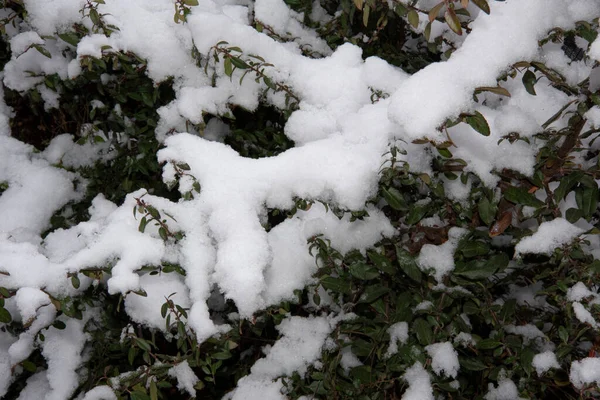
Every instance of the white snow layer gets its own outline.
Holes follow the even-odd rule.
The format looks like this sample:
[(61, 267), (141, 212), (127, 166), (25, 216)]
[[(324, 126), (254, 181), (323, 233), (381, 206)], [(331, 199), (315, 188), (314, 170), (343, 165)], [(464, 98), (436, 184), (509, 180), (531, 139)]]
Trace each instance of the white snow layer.
[(560, 365), (554, 352), (550, 351), (546, 351), (535, 355), (532, 362), (532, 366), (535, 368), (538, 375), (541, 375), (549, 370), (553, 368), (560, 368)]
[(584, 358), (584, 359), (572, 362), (569, 377), (572, 384), (578, 389), (582, 389), (584, 386), (595, 383), (596, 385), (600, 384), (600, 358)]
[(557, 248), (572, 241), (576, 237), (585, 231), (570, 223), (566, 220), (562, 218), (557, 218), (551, 221), (547, 221), (542, 223), (534, 234), (521, 240), (515, 247), (516, 255), (528, 253), (545, 254), (549, 255)]
[(458, 353), (450, 342), (445, 342), (441, 343), (436, 343), (426, 346), (425, 349), (430, 357), (432, 358), (431, 366), (434, 372), (438, 375), (443, 375), (454, 378), (456, 377), (460, 368), (458, 357)]
[[(127, 297), (125, 309), (138, 322), (162, 330), (158, 314), (148, 311), (164, 299), (167, 287), (177, 292), (176, 303), (190, 306), (188, 324), (201, 341), (228, 328), (213, 323), (206, 302), (214, 286), (235, 302), (243, 318), (287, 298), (311, 281), (316, 264), (308, 254), (307, 238), (323, 233), (342, 253), (356, 248), (362, 251), (395, 232), (383, 214), (371, 207), (364, 221), (350, 223), (349, 218), (339, 220), (317, 203), (267, 233), (260, 223), (266, 207), (291, 208), (296, 197), (331, 202), (348, 209), (361, 209), (377, 188), (379, 166), (391, 140), (423, 138), (443, 139), (436, 127), (460, 113), (478, 110), (487, 118), (492, 134), (484, 138), (462, 123), (449, 130), (457, 147), (455, 156), (463, 158), (487, 186), (497, 183), (491, 172), (508, 166), (526, 175), (532, 173), (537, 148), (522, 141), (497, 143), (501, 136), (517, 128), (527, 137), (538, 131), (540, 125), (570, 100), (567, 95), (552, 87), (537, 85), (538, 97), (529, 96), (518, 79), (505, 85), (513, 97), (502, 103), (474, 104), (471, 93), (476, 86), (495, 86), (497, 76), (513, 62), (538, 57), (537, 41), (552, 27), (573, 28), (575, 22), (600, 16), (600, 5), (594, 0), (542, 0), (491, 2), (491, 15), (479, 14), (471, 25), (471, 30), (449, 61), (434, 63), (411, 76), (375, 57), (363, 60), (360, 48), (346, 43), (332, 52), (315, 34), (298, 23), (299, 16), (279, 0), (260, 0), (255, 3), (208, 0), (193, 8), (186, 24), (173, 23), (173, 0), (108, 1), (97, 6), (108, 22), (120, 28), (109, 37), (99, 34), (84, 37), (76, 48), (47, 36), (70, 30), (74, 22), (93, 27), (80, 13), (84, 0), (27, 0), (28, 21), (17, 28), (7, 27), (14, 52), (1, 77), (6, 87), (23, 92), (38, 87), (47, 107), (56, 107), (60, 97), (44, 87), (42, 75), (58, 74), (64, 80), (81, 74), (81, 57), (101, 55), (103, 46), (133, 52), (148, 61), (147, 75), (157, 83), (173, 76), (176, 100), (157, 111), (161, 118), (155, 135), (167, 146), (157, 155), (161, 161), (187, 162), (203, 190), (193, 201), (176, 204), (140, 191), (129, 194), (120, 207), (98, 195), (90, 209), (91, 219), (70, 228), (54, 230), (42, 240), (41, 233), (49, 227), (50, 216), (70, 202), (81, 199), (85, 186), (76, 174), (51, 165), (59, 163), (74, 167), (110, 157), (101, 148), (77, 148), (70, 136), (59, 136), (43, 154), (9, 136), (8, 117), (12, 111), (0, 103), (0, 184), (9, 186), (0, 196), (0, 269), (0, 286), (17, 291), (19, 317), (34, 323), (18, 337), (0, 335), (0, 397), (6, 391), (10, 379), (2, 373), (31, 354), (35, 334), (55, 321), (56, 311), (39, 291), (55, 296), (75, 296), (92, 283), (80, 274), (81, 288), (73, 289), (67, 275), (85, 268), (114, 264), (107, 288), (113, 294), (145, 289), (148, 298)], [(272, 79), (290, 86), (300, 99), (299, 109), (291, 115), (284, 130), (297, 146), (275, 157), (256, 160), (245, 159), (223, 144), (185, 133), (166, 136), (171, 129), (184, 133), (187, 120), (198, 124), (205, 113), (223, 117), (233, 105), (255, 110), (265, 86), (250, 77), (239, 83), (241, 71), (235, 71), (233, 78), (218, 77), (215, 87), (190, 55), (193, 45), (204, 56), (222, 39), (243, 49), (245, 54), (258, 54), (275, 65), (264, 70)], [(281, 328), (283, 337), (265, 359), (255, 365), (250, 376), (240, 380), (237, 396), (246, 391), (281, 398), (283, 385), (277, 376), (305, 370), (317, 357), (333, 323), (325, 318), (302, 323), (291, 317)], [(68, 335), (52, 339), (42, 350), (53, 370), (32, 375), (21, 398), (66, 398), (71, 395), (85, 337), (78, 325), (68, 326)], [(536, 234), (519, 242), (517, 252), (548, 252), (582, 233), (564, 220), (542, 224)], [(179, 243), (164, 242), (153, 225), (142, 235), (131, 212), (140, 196), (148, 203), (176, 218), (168, 226), (186, 235)], [(441, 246), (424, 246), (419, 257), (420, 268), (433, 271), (438, 281), (454, 268), (452, 257), (461, 231), (452, 228), (449, 241)], [(429, 375), (418, 362), (404, 374), (410, 385), (403, 399), (433, 399)], [(157, 266), (165, 261), (180, 264), (186, 271), (185, 279), (164, 274), (159, 282), (137, 271), (143, 266)], [(296, 37), (295, 42), (279, 43), (249, 25), (252, 11), (275, 31)], [(408, 154), (407, 161), (427, 171), (431, 157), (422, 153)], [(314, 336), (310, 339), (298, 338), (289, 327), (298, 325)], [(115, 397), (104, 388), (88, 393), (90, 399)], [(392, 96), (371, 104), (371, 90), (382, 91)], [(269, 94), (266, 99), (278, 108), (284, 104), (283, 95)], [(167, 162), (163, 174), (166, 183), (174, 180), (174, 168)], [(552, 57), (556, 69), (569, 70), (568, 60)], [(448, 185), (449, 195), (460, 200), (464, 188)], [(600, 59), (600, 43), (597, 38), (588, 55)], [(213, 126), (207, 136), (217, 139), (227, 131)], [(309, 47), (325, 57), (316, 59), (301, 55)], [(41, 44), (53, 56), (49, 58), (29, 47)], [(289, 352), (289, 343), (299, 344), (307, 353)], [(57, 389), (49, 379), (61, 379), (65, 385)], [(222, 77), (224, 68), (221, 62), (214, 67)], [(586, 72), (581, 65), (572, 75)], [(282, 361), (283, 353), (293, 361)]]

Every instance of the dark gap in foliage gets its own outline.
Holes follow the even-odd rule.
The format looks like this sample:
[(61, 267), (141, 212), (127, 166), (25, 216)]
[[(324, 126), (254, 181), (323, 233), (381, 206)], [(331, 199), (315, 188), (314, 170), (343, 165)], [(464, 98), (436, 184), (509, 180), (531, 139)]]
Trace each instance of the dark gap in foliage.
[(293, 147), (295, 143), (284, 135), (284, 127), (286, 118), (283, 112), (272, 106), (261, 104), (255, 111), (250, 112), (240, 107), (234, 108), (233, 113), (235, 119), (230, 123), (231, 131), (229, 135), (225, 138), (225, 143), (229, 145), (242, 156), (255, 159), (275, 156)]

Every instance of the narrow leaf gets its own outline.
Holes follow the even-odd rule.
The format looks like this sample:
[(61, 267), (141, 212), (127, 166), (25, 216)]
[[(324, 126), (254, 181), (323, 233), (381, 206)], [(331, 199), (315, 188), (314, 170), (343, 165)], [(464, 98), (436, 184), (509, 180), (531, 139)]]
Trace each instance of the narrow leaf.
[(435, 6), (430, 10), (428, 15), (430, 23), (431, 22), (432, 22), (436, 19), (439, 14), (439, 13), (444, 5), (444, 2), (441, 2)]
[(458, 18), (456, 14), (451, 8), (447, 9), (444, 15), (446, 22), (452, 31), (459, 35), (462, 35), (462, 28), (460, 24), (460, 20)]

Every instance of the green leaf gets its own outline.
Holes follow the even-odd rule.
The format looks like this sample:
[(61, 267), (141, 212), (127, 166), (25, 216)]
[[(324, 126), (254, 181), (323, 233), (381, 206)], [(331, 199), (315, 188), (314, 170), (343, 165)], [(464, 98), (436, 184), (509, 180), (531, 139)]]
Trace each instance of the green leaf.
[(0, 323), (10, 323), (12, 320), (11, 314), (4, 307), (0, 307)]
[(66, 324), (62, 321), (59, 320), (55, 320), (53, 324), (51, 325), (55, 328), (59, 330), (62, 330), (66, 328)]
[(474, 114), (469, 114), (464, 117), (464, 121), (472, 127), (476, 131), (484, 136), (490, 136), (490, 129), (488, 124), (485, 118), (482, 114), (477, 111), (474, 111)]
[(420, 221), (427, 213), (431, 204), (432, 203), (420, 204), (415, 202), (410, 208), (405, 220), (406, 225), (413, 225)]
[(31, 46), (37, 50), (37, 51), (43, 55), (48, 58), (50, 58), (52, 57), (49, 51), (42, 46), (42, 45), (35, 44)]
[(363, 339), (356, 339), (352, 344), (351, 349), (352, 347), (352, 352), (357, 356), (362, 357), (368, 357), (373, 349), (373, 343), (370, 342)]
[(478, 260), (474, 260), (467, 262), (457, 262), (457, 265), (454, 271), (454, 274), (471, 280), (476, 280), (487, 279), (499, 270), (505, 269), (509, 262), (509, 257), (504, 253), (500, 253), (492, 256), (487, 259)]
[(227, 58), (230, 59), (232, 64), (237, 68), (242, 69), (248, 69), (249, 67), (249, 66), (246, 62), (241, 59), (240, 58), (231, 56)]
[(484, 340), (480, 340), (477, 344), (477, 348), (483, 350), (487, 350), (494, 349), (502, 345), (502, 343), (498, 341), (491, 339), (482, 339)]
[(369, 280), (374, 279), (380, 276), (380, 274), (378, 270), (364, 263), (358, 262), (360, 263), (355, 263), (349, 266), (349, 272), (356, 278), (362, 280)]
[(231, 77), (233, 72), (233, 65), (230, 58), (225, 58), (224, 63), (224, 71), (227, 76)]
[(214, 354), (212, 354), (212, 357), (218, 360), (224, 360), (228, 359), (232, 357), (232, 354), (228, 351), (222, 351)]
[(397, 246), (396, 247), (396, 251), (397, 261), (402, 271), (410, 278), (416, 282), (421, 282), (422, 274), (416, 263), (415, 259), (405, 250)]
[(389, 206), (396, 210), (402, 211), (408, 209), (404, 198), (401, 192), (394, 188), (390, 187), (386, 189), (383, 187), (382, 192), (383, 196)]
[(359, 299), (359, 303), (365, 303), (369, 304), (376, 300), (380, 297), (388, 293), (391, 289), (378, 285), (369, 285), (361, 295)]
[(365, 4), (362, 11), (363, 13), (363, 24), (366, 28), (368, 25), (369, 18), (370, 12), (370, 8), (368, 4)]
[(574, 223), (578, 221), (580, 219), (584, 217), (584, 215), (583, 211), (578, 208), (568, 208), (565, 213), (565, 217), (570, 223)]
[(150, 399), (153, 400), (158, 400), (158, 389), (155, 380), (151, 380), (150, 385), (149, 391), (150, 393)]
[(487, 14), (490, 14), (490, 8), (488, 3), (487, 0), (471, 0), (474, 4)]
[(166, 302), (161, 306), (161, 314), (162, 318), (165, 318), (167, 314), (169, 308), (169, 304), (170, 303)]
[(449, 8), (448, 8), (444, 14), (444, 18), (445, 18), (447, 24), (450, 28), (453, 31), (458, 35), (462, 35), (462, 29), (459, 18), (457, 16), (453, 9)]
[(463, 357), (459, 358), (459, 362), (462, 368), (463, 368), (470, 371), (481, 371), (487, 369), (487, 366), (479, 360), (471, 358), (461, 358)]
[(527, 70), (523, 76), (522, 81), (528, 93), (535, 96), (536, 94), (535, 89), (534, 87), (537, 81), (537, 79), (535, 75), (531, 70)]
[(430, 325), (426, 320), (419, 318), (414, 321), (412, 325), (412, 330), (415, 332), (417, 339), (421, 345), (428, 345), (432, 343), (434, 339), (433, 338), (433, 332)]
[(145, 228), (148, 222), (146, 218), (147, 217), (143, 217), (140, 222), (139, 226), (138, 227), (138, 231), (144, 234)]
[(575, 171), (561, 178), (560, 183), (558, 187), (554, 192), (555, 200), (557, 203), (563, 200), (568, 193), (576, 186), (584, 175), (582, 171)]
[(128, 351), (128, 361), (130, 365), (133, 365), (136, 355), (137, 351), (138, 350), (134, 347), (130, 347)]
[(499, 95), (508, 97), (512, 97), (511, 96), (510, 92), (506, 89), (502, 87), (498, 86), (493, 86), (495, 87), (477, 87), (475, 90), (475, 94), (477, 94), (483, 92), (490, 92)]
[(513, 187), (511, 186), (504, 191), (504, 195), (505, 199), (513, 203), (528, 206), (537, 208), (543, 206), (544, 203), (526, 190), (522, 188)]
[(346, 280), (329, 276), (326, 275), (320, 279), (320, 282), (323, 287), (334, 292), (346, 294), (352, 294), (351, 283), (347, 280)]
[(167, 230), (163, 227), (161, 226), (158, 231), (160, 236), (163, 241), (167, 241), (168, 239), (168, 235)]
[(453, 155), (452, 154), (448, 148), (443, 148), (437, 147), (436, 149), (440, 155), (446, 158), (452, 158)]
[(146, 208), (151, 217), (157, 220), (158, 220), (162, 217), (161, 216), (157, 209), (154, 207), (150, 205), (147, 205)]
[(375, 265), (379, 270), (386, 273), (391, 275), (395, 274), (396, 270), (391, 262), (388, 258), (381, 254), (375, 251), (368, 251), (367, 253), (369, 258)]
[(419, 18), (418, 13), (414, 10), (410, 10), (407, 15), (407, 18), (410, 25), (415, 29), (417, 29), (419, 25)]
[(184, 4), (187, 6), (198, 6), (199, 4), (198, 0), (184, 0)]
[(432, 22), (438, 17), (439, 13), (444, 5), (446, 4), (442, 1), (432, 8), (430, 10), (428, 16), (430, 22)]
[(461, 242), (458, 250), (462, 253), (464, 257), (469, 258), (485, 255), (489, 252), (490, 248), (488, 244), (484, 242), (471, 240), (466, 240)]
[(21, 363), (21, 364), (24, 369), (29, 372), (34, 373), (36, 372), (37, 368), (37, 366), (32, 362), (28, 360), (26, 360)]
[(58, 37), (62, 40), (71, 45), (75, 47), (77, 46), (80, 40), (79, 36), (75, 33), (73, 32), (67, 32), (62, 34), (58, 34)]
[(569, 333), (567, 329), (563, 326), (560, 326), (558, 329), (558, 333), (559, 337), (564, 344), (568, 343)]
[(516, 310), (517, 300), (513, 298), (514, 299), (507, 299), (503, 305), (499, 315), (501, 319), (503, 322), (510, 321), (511, 321), (514, 316)]
[[(580, 192), (581, 194), (580, 199), (577, 203), (579, 208), (583, 213), (584, 218), (588, 219), (592, 217), (593, 213), (596, 211), (598, 204), (598, 196), (599, 192), (597, 186), (593, 187), (586, 187)], [(578, 196), (576, 194), (576, 200), (578, 200)]]
[(352, 368), (350, 371), (350, 375), (353, 379), (353, 381), (360, 385), (370, 384), (371, 382), (375, 381), (376, 375), (374, 375), (372, 371), (370, 366), (364, 365), (363, 365)]
[(135, 337), (134, 340), (138, 347), (144, 351), (149, 352), (151, 351), (151, 346), (149, 342), (144, 339)]
[(481, 219), (488, 227), (494, 220), (495, 216), (497, 212), (497, 206), (490, 202), (488, 198), (484, 196), (481, 199), (478, 204), (478, 212)]
[(80, 286), (80, 281), (77, 275), (76, 274), (72, 276), (71, 275), (71, 280), (72, 286), (76, 289), (78, 289)]

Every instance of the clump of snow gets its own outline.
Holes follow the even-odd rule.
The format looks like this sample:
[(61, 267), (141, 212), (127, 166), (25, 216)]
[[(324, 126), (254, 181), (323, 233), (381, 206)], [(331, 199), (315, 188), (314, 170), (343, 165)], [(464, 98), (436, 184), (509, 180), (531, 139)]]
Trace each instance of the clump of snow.
[(473, 346), (476, 344), (476, 343), (471, 334), (464, 332), (460, 332), (454, 339), (454, 343), (458, 344), (464, 347)]
[(593, 327), (599, 327), (597, 322), (592, 315), (581, 303), (577, 302), (573, 302), (572, 306), (576, 317), (580, 322), (589, 324)]
[(397, 353), (398, 349), (398, 343), (402, 344), (402, 345), (407, 343), (409, 336), (408, 332), (409, 328), (407, 322), (397, 322), (389, 327), (387, 331), (390, 336), (390, 343), (388, 348), (386, 352), (386, 356), (388, 358)]
[(414, 312), (418, 311), (431, 309), (433, 307), (433, 303), (430, 301), (423, 301), (417, 305), (413, 310)]
[(431, 366), (434, 372), (438, 375), (444, 374), (447, 377), (457, 378), (456, 377), (460, 368), (458, 357), (458, 353), (450, 342), (445, 342), (441, 343), (436, 343), (426, 346), (425, 349), (432, 360)]
[(161, 274), (153, 275), (147, 274), (140, 277), (140, 288), (146, 292), (147, 296), (140, 296), (132, 293), (125, 298), (125, 311), (131, 316), (132, 320), (148, 326), (154, 328), (165, 331), (165, 320), (161, 314), (161, 306), (167, 301), (166, 298), (174, 293), (169, 299), (175, 304), (180, 306), (188, 310), (191, 304), (188, 296), (188, 288), (184, 283), (184, 279), (181, 275), (174, 273)]
[(330, 317), (326, 316), (305, 318), (293, 316), (285, 319), (277, 328), (282, 336), (268, 351), (266, 357), (259, 360), (254, 364), (249, 375), (239, 380), (237, 387), (233, 393), (231, 399), (236, 400), (251, 398), (251, 393), (261, 393), (260, 398), (267, 400), (277, 400), (286, 398), (281, 395), (282, 383), (277, 378), (284, 376), (288, 376), (297, 371), (301, 376), (305, 374), (309, 366), (317, 362), (330, 334), (341, 319), (349, 316)]
[(418, 266), (422, 271), (427, 272), (433, 270), (433, 275), (439, 283), (441, 282), (444, 276), (455, 268), (454, 259), (454, 253), (461, 238), (469, 232), (465, 228), (452, 227), (448, 233), (448, 240), (441, 245), (435, 246), (437, 245), (425, 244), (421, 249), (421, 251), (417, 259)]
[(117, 396), (111, 388), (112, 387), (105, 385), (101, 385), (103, 386), (98, 386), (94, 388), (86, 393), (82, 400), (117, 400)]
[(567, 293), (567, 300), (574, 302), (578, 302), (586, 298), (591, 297), (596, 298), (598, 297), (598, 293), (592, 291), (582, 282), (578, 282), (570, 288)]
[(488, 393), (484, 396), (485, 400), (525, 400), (519, 396), (518, 389), (513, 381), (507, 378), (499, 380), (497, 388), (491, 383), (488, 384)]
[(401, 400), (434, 400), (433, 389), (431, 385), (431, 380), (428, 372), (425, 370), (420, 362), (416, 362), (415, 364), (406, 370), (405, 374), (403, 375), (403, 379), (407, 382), (409, 386), (403, 395)]
[(541, 375), (553, 368), (560, 368), (560, 365), (554, 352), (550, 351), (545, 352), (541, 353), (535, 355), (532, 362), (532, 366), (535, 368), (538, 375)]
[(593, 383), (600, 384), (600, 358), (592, 358), (588, 357), (571, 363), (571, 369), (569, 375), (570, 381), (577, 389), (581, 389), (585, 386)]
[(346, 346), (340, 351), (341, 357), (340, 361), (340, 365), (344, 371), (344, 372), (348, 373), (349, 370), (355, 367), (363, 365), (363, 364), (358, 358), (352, 351), (351, 346)]
[(199, 378), (195, 374), (191, 368), (186, 360), (182, 362), (169, 369), (168, 375), (176, 379), (177, 381), (177, 387), (180, 391), (184, 391), (188, 393), (192, 398), (196, 398), (196, 391), (194, 387), (198, 382)]
[(515, 254), (518, 255), (529, 253), (550, 255), (556, 248), (568, 243), (581, 234), (584, 230), (570, 223), (565, 219), (561, 218), (557, 218), (551, 221), (547, 221), (542, 223), (534, 234), (521, 240), (515, 247)]

